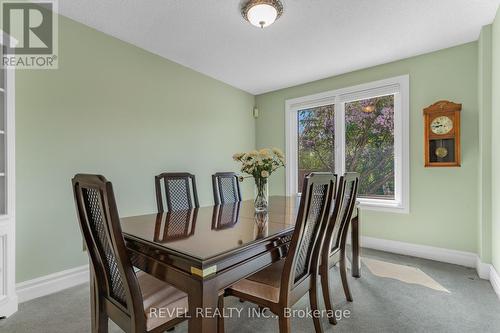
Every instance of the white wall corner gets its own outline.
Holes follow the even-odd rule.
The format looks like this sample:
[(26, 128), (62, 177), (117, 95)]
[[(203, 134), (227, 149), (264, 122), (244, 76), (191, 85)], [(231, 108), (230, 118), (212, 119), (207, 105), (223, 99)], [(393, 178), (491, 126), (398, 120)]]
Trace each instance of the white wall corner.
[(63, 290), (89, 281), (89, 265), (84, 265), (82, 266), (55, 273), (30, 280), (16, 284), (16, 290), (19, 302), (20, 303), (58, 292)]

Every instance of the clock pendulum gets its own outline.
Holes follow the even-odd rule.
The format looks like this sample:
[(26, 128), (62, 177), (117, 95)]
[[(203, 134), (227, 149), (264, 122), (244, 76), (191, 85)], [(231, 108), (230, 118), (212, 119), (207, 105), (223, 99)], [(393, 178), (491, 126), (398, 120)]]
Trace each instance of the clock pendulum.
[(435, 155), (440, 158), (444, 158), (448, 155), (448, 151), (446, 147), (444, 147), (443, 142), (444, 141), (440, 140), (440, 147), (437, 147), (435, 151)]

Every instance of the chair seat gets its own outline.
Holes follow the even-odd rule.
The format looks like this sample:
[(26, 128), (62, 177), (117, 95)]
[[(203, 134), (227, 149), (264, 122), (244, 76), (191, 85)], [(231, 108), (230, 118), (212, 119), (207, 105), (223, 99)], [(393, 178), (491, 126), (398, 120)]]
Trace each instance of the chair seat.
[(272, 302), (277, 303), (279, 302), (281, 279), (285, 261), (285, 258), (256, 273), (244, 279), (233, 285), (230, 289), (236, 293), (245, 294), (262, 299)]
[[(164, 324), (173, 319), (177, 318), (177, 315), (184, 314), (188, 308), (188, 301), (187, 294), (167, 283), (160, 280), (149, 274), (140, 271), (136, 273), (139, 283), (144, 305), (145, 314), (147, 321), (146, 326), (148, 331), (156, 328)], [(150, 313), (150, 309), (158, 309), (154, 312)], [(163, 309), (160, 316), (159, 309)]]

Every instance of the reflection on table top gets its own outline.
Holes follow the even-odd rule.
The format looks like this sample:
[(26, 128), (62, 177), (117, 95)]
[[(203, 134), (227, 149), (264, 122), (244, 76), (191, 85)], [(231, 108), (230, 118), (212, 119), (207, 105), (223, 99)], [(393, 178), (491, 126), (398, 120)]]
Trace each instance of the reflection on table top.
[(127, 235), (182, 254), (201, 260), (206, 260), (238, 249), (262, 239), (270, 238), (289, 232), (294, 228), (296, 216), (299, 204), (299, 198), (295, 197), (273, 196), (269, 198), (269, 209), (268, 214), (255, 215), (253, 200), (244, 201), (240, 203), (205, 207), (189, 210), (137, 216), (121, 218), (123, 232)]

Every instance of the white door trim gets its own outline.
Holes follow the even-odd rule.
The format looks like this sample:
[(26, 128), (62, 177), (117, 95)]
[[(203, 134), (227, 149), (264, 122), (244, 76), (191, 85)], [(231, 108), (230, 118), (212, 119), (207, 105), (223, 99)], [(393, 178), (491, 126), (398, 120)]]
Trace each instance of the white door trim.
[[(5, 151), (3, 158), (5, 159), (5, 169), (1, 177), (4, 177), (5, 184), (6, 214), (0, 216), (0, 244), (1, 248), (0, 257), (0, 293), (0, 316), (8, 317), (17, 311), (18, 307), (18, 299), (16, 294), (15, 279), (16, 264), (15, 247), (15, 221), (16, 223), (15, 212), (16, 208), (15, 201), (15, 102), (15, 69), (8, 68), (4, 70), (4, 91), (2, 92), (4, 99), (4, 114), (0, 116), (4, 116), (4, 122), (3, 135)], [(9, 41), (10, 37), (1, 31), (2, 37), (0, 42)]]

